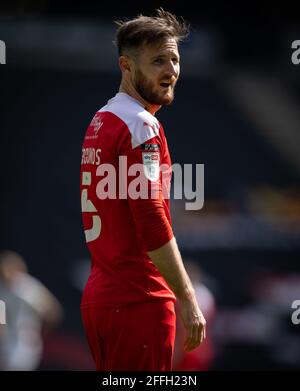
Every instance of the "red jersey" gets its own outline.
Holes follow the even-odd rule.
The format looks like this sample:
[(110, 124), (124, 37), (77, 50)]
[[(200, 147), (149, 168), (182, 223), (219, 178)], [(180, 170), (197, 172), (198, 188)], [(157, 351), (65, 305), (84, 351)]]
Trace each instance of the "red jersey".
[[(175, 296), (166, 282), (147, 254), (167, 243), (173, 237), (169, 207), (169, 198), (165, 196), (169, 189), (171, 176), (171, 162), (167, 144), (163, 129), (159, 121), (136, 100), (125, 93), (117, 93), (102, 109), (97, 112), (87, 130), (83, 144), (81, 168), (81, 199), (83, 223), (87, 244), (91, 257), (91, 272), (82, 297), (82, 307), (91, 306), (112, 307), (163, 298), (175, 300)], [(168, 168), (167, 173), (168, 180), (164, 184), (162, 171), (158, 168), (162, 166)], [(154, 189), (155, 197), (149, 196), (150, 189)], [(165, 185), (168, 189), (166, 193), (162, 190)], [(142, 166), (143, 173), (137, 170)], [(144, 179), (141, 185), (142, 174)]]

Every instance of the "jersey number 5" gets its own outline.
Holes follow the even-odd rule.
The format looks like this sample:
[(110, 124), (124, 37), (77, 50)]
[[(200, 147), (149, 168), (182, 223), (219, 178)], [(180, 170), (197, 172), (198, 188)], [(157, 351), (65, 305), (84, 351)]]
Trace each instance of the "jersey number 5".
[[(101, 230), (101, 219), (97, 212), (97, 210), (91, 200), (88, 199), (88, 189), (86, 188), (87, 189), (82, 189), (81, 196), (81, 206), (82, 212), (92, 213), (96, 213), (92, 215), (92, 221), (93, 223), (92, 228), (89, 229), (84, 231), (86, 239), (86, 242), (90, 242), (95, 240), (100, 236)], [(89, 186), (91, 183), (91, 173), (89, 172), (82, 172), (82, 185), (85, 186), (85, 185)]]

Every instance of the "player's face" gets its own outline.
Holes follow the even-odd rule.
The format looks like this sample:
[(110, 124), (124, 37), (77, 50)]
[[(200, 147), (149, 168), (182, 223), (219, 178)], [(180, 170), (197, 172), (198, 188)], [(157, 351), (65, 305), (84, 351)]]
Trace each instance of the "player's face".
[(159, 45), (145, 45), (139, 54), (136, 64), (133, 83), (136, 90), (141, 96), (143, 99), (152, 104), (159, 105), (168, 105), (174, 100), (174, 90), (180, 71), (178, 47), (175, 39), (169, 38)]

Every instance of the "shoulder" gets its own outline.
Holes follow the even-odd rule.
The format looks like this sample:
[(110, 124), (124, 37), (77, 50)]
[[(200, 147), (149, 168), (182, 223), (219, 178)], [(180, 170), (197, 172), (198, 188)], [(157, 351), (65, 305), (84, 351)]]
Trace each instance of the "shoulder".
[(115, 97), (108, 101), (107, 105), (101, 108), (99, 112), (110, 112), (116, 116), (125, 124), (131, 138), (132, 149), (159, 135), (160, 129), (160, 124), (156, 117), (155, 117), (141, 106), (137, 101), (126, 94), (122, 93), (118, 93)]

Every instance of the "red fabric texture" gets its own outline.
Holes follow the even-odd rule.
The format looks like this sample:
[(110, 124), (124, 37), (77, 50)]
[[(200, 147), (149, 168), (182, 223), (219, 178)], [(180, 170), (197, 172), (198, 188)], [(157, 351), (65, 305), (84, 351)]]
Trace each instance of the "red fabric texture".
[[(169, 199), (163, 195), (163, 186), (169, 187), (171, 171), (168, 180), (163, 183), (162, 172), (157, 181), (146, 180), (147, 191), (153, 188), (156, 195), (155, 199), (133, 199), (129, 196), (125, 199), (119, 198), (119, 189), (124, 181), (129, 184), (136, 178), (120, 171), (119, 156), (126, 157), (128, 167), (136, 163), (143, 164), (145, 145), (132, 146), (132, 136), (126, 124), (116, 115), (108, 111), (97, 112), (87, 131), (83, 145), (83, 155), (81, 167), (81, 194), (87, 196), (88, 203), (92, 203), (92, 210), (82, 212), (84, 230), (89, 232), (93, 228), (95, 219), (101, 220), (101, 232), (87, 244), (92, 259), (91, 272), (83, 294), (81, 306), (112, 307), (159, 299), (171, 299), (175, 301), (175, 296), (165, 280), (149, 258), (147, 252), (158, 248), (170, 241), (173, 236), (169, 206)], [(117, 174), (116, 181), (116, 198), (100, 199), (96, 192), (102, 187), (98, 183), (106, 177), (107, 173), (99, 174), (102, 164), (108, 164), (114, 167)], [(147, 148), (152, 147), (158, 151), (152, 153), (154, 157), (159, 156), (160, 163), (170, 168), (171, 162), (163, 127), (159, 124), (159, 131), (157, 135), (145, 141)], [(144, 131), (143, 127), (139, 130)]]
[(157, 301), (141, 303), (124, 307), (112, 308), (82, 308), (82, 317), (90, 349), (98, 371), (111, 371), (115, 370), (168, 371), (172, 369), (176, 322), (176, 317), (174, 309), (174, 302), (170, 300), (155, 300)]

